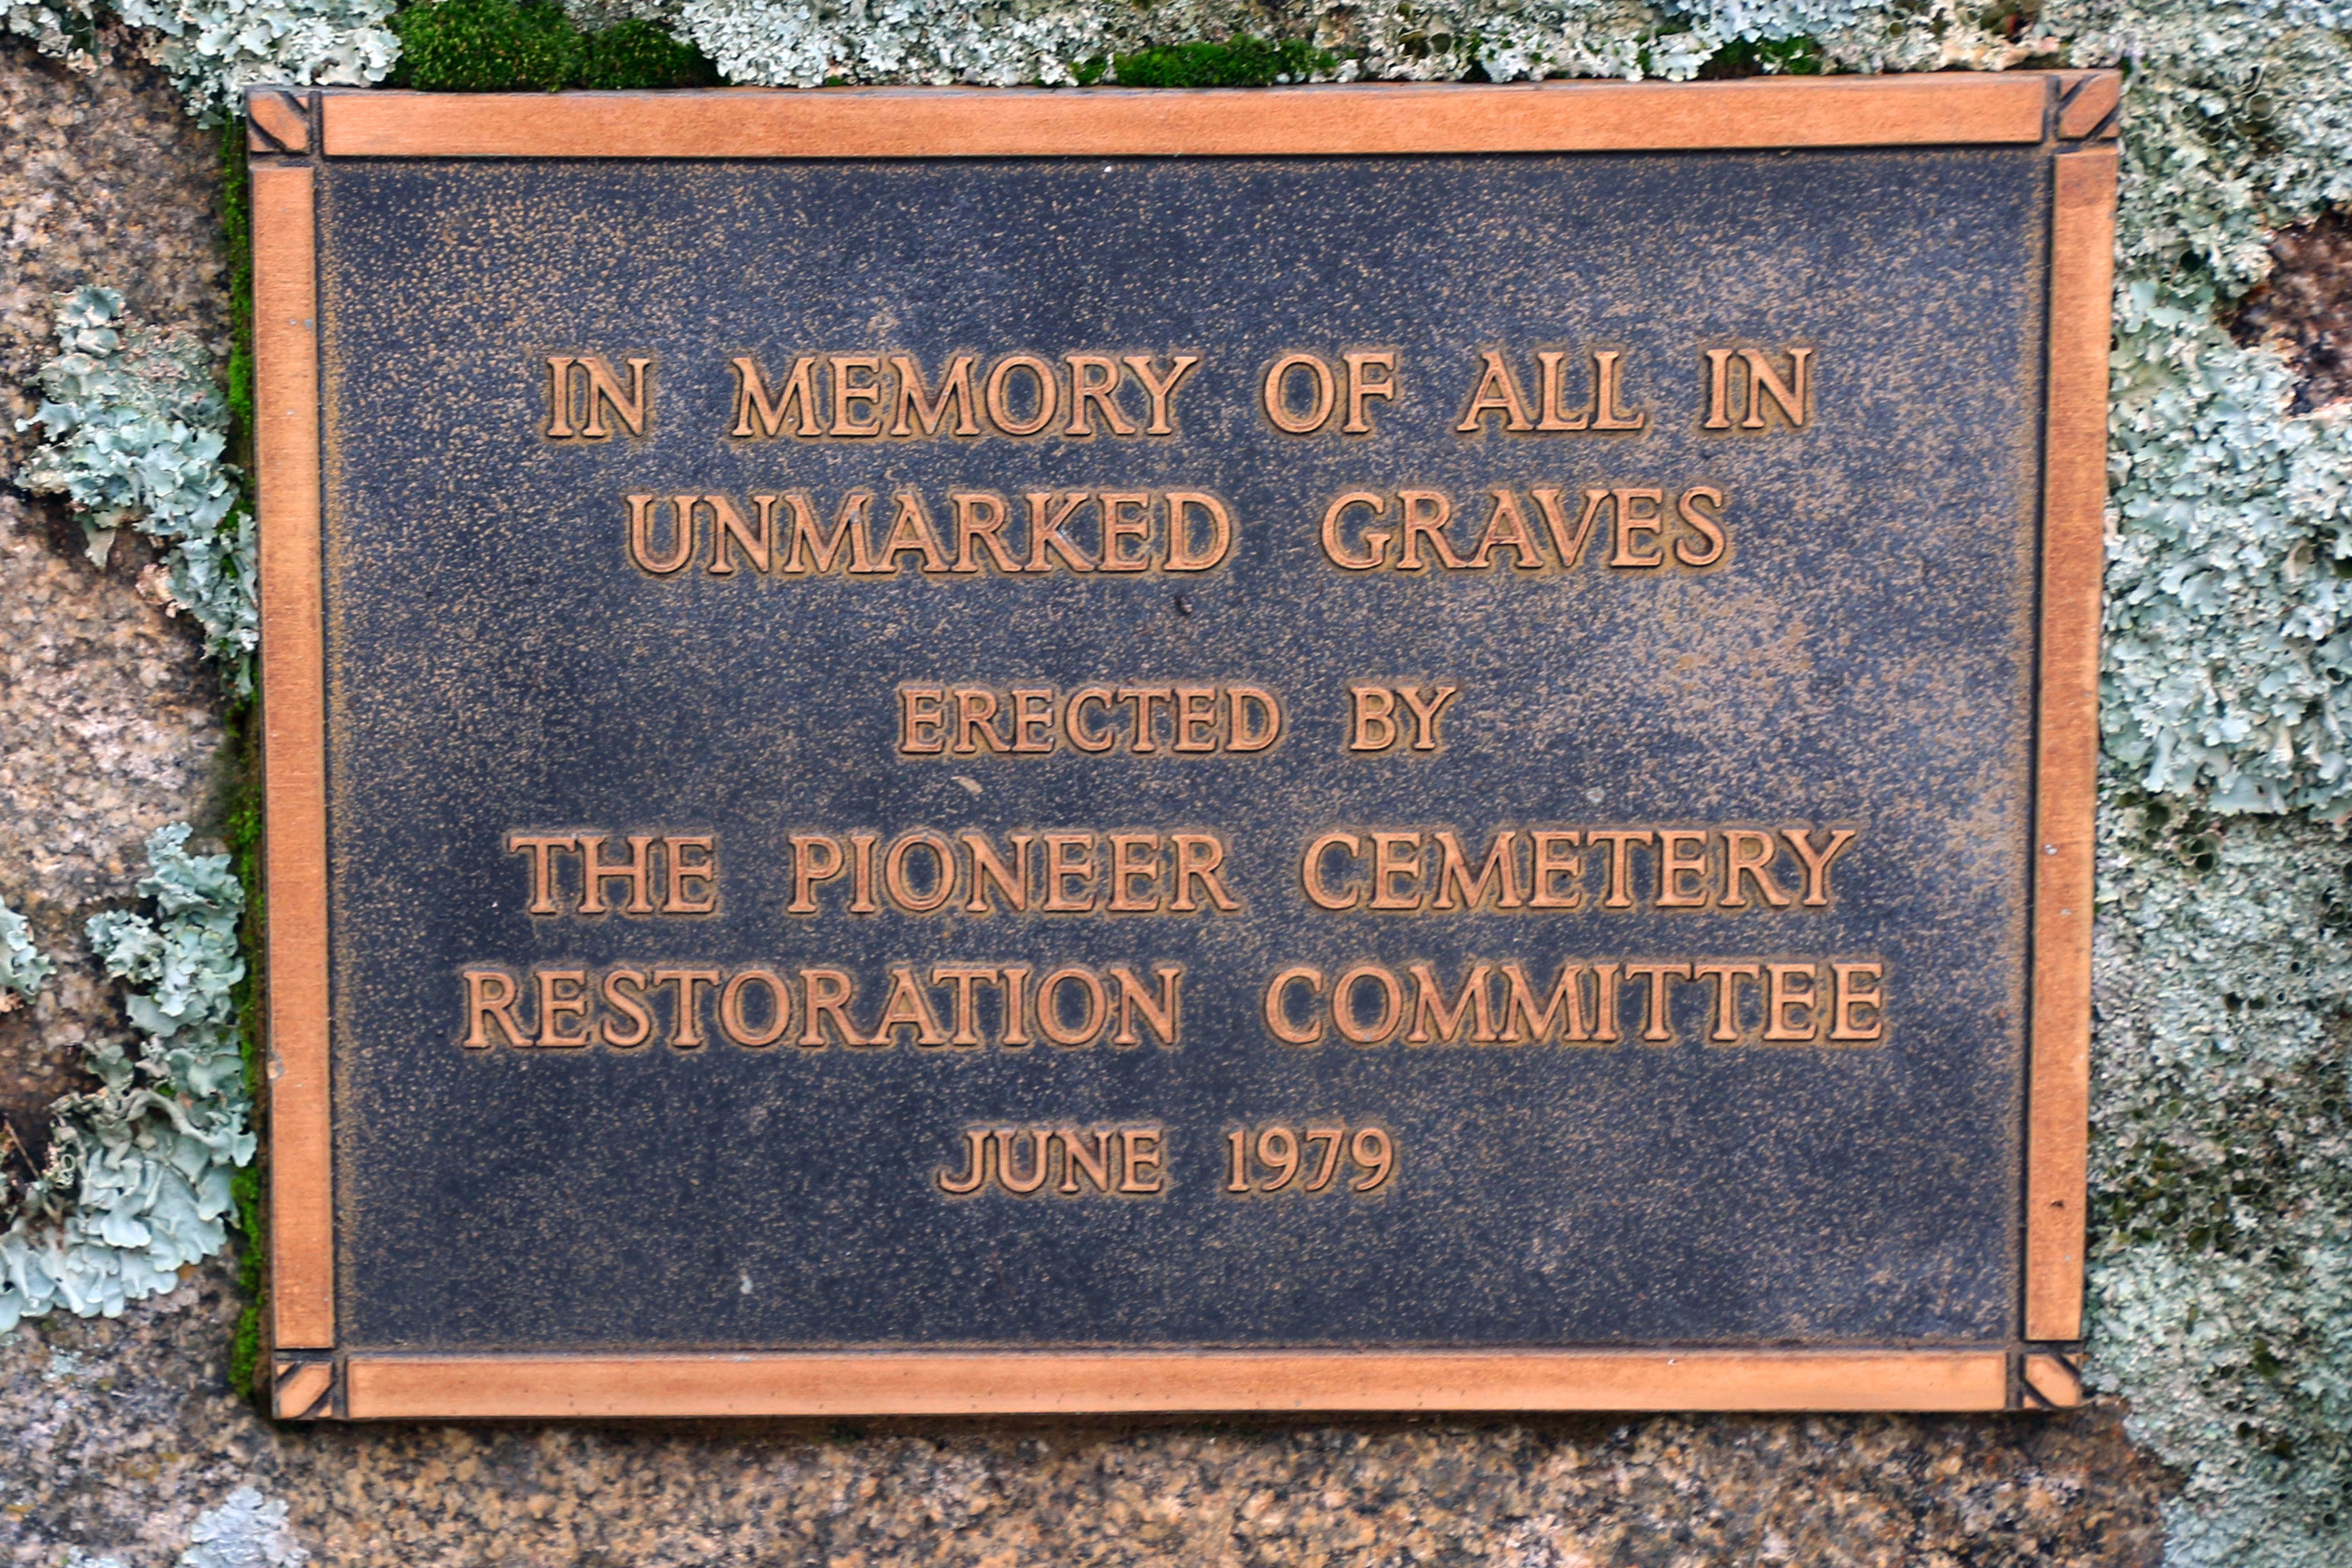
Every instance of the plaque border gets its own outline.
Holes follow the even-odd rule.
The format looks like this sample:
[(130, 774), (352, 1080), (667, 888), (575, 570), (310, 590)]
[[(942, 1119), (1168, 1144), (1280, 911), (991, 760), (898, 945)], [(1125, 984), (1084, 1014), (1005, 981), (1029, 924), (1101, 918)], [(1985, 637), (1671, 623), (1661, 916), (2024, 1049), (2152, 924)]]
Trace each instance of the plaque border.
[(2117, 151), (2108, 143), (2053, 157), (2042, 506), (2042, 615), (2040, 641), (2032, 984), (2029, 1051), (2024, 1336), (2030, 1341), (2074, 1342), (2082, 1338), (2084, 1257), (2086, 1230), (2092, 916), (2097, 779), (2099, 639), (2105, 554), (2105, 447)]
[(1025, 156), (1170, 156), (1716, 150), (2042, 142), (2052, 131), (2051, 78), (2041, 73), (1944, 74), (1832, 78), (1770, 77), (1707, 83), (1559, 82), (1499, 85), (1390, 83), (1248, 89), (843, 89), (473, 95), (372, 90), (322, 93), (320, 143), (327, 157), (908, 158)]
[[(1432, 1411), (1978, 1411), (2064, 1408), (2079, 1404), (2086, 1182), (2091, 932), (2107, 383), (2120, 79), (2114, 71), (2017, 72), (1681, 83), (1387, 84), (1233, 90), (855, 89), (473, 95), (256, 87), (246, 100), (252, 185), (265, 803), (264, 915), (271, 1408), (280, 1418), (526, 1419)], [(2033, 806), (2019, 1343), (1885, 1348), (1289, 1351), (1128, 1350), (425, 1354), (337, 1350), (326, 868), (322, 387), (317, 314), (316, 158), (806, 158), (1343, 154), (1744, 150), (2037, 143), (2052, 151)]]
[(334, 1344), (331, 1115), (329, 1082), (321, 456), (313, 170), (306, 165), (256, 165), (251, 168), (251, 215), (254, 237), (255, 426), (259, 532), (264, 813), (265, 1072), (268, 1100), (269, 1327), (273, 1344), (282, 1349), (326, 1349)]

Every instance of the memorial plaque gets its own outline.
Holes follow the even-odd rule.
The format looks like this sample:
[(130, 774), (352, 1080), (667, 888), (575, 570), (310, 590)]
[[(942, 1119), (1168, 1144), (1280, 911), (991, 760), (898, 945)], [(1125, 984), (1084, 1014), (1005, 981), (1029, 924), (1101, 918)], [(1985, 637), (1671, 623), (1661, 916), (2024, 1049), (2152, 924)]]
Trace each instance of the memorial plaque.
[(260, 90), (252, 99), (264, 551), (273, 1332), (280, 1412), (348, 1418), (1213, 1409), (1996, 1408), (2071, 1404), (2079, 1324), (2094, 709), (2116, 79), (2060, 73), (1664, 86), (1363, 87), (1222, 93), (903, 91), (485, 97)]

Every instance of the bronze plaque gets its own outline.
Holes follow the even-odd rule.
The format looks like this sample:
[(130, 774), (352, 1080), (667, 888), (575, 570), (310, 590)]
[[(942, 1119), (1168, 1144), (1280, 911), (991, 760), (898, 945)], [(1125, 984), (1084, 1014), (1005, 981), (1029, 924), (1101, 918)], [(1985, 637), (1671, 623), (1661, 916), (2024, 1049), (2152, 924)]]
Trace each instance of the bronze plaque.
[(281, 1411), (358, 1418), (1094, 1410), (2004, 1407), (2072, 1403), (2079, 1310), (2094, 677), (2116, 81), (2074, 74), (1707, 85), (1355, 88), (1222, 93), (892, 91), (477, 98), (263, 90), (253, 99), (265, 563), (273, 1330)]

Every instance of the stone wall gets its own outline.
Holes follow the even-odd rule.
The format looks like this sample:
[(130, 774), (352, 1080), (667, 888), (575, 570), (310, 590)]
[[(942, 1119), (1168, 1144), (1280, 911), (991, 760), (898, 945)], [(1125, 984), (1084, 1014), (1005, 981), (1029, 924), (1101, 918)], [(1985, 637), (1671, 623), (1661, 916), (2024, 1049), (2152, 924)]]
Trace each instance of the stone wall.
[[(2348, 278), (2338, 207), (2352, 192), (2352, 17), (2321, 3), (1953, 6), (1945, 0), (1801, 0), (1655, 10), (1618, 0), (1336, 6), (896, 4), (782, 9), (747, 0), (574, 6), (583, 20), (651, 15), (745, 80), (1059, 80), (1087, 58), (1245, 28), (1316, 39), (1344, 76), (1689, 73), (1744, 37), (1844, 69), (2126, 63), (2132, 67), (2119, 288), (2099, 955), (2092, 1359), (2103, 1402), (2067, 1417), (1173, 1425), (945, 1424), (669, 1429), (276, 1428), (229, 1386), (237, 1292), (230, 1254), (111, 1321), (52, 1312), (0, 1341), (0, 1550), (27, 1565), (109, 1553), (126, 1564), (237, 1562), (190, 1536), (244, 1528), (219, 1508), (243, 1485), (285, 1504), (287, 1537), (324, 1563), (2230, 1563), (2290, 1568), (2352, 1556), (2345, 1432), (2352, 1424), (2352, 1161), (2347, 1158), (2352, 768), (2344, 758), (2352, 426), (2345, 415)], [(0, 1013), (0, 1094), (19, 1182), (91, 1048), (128, 1038), (120, 1000), (82, 935), (89, 915), (132, 904), (145, 837), (174, 820), (217, 837), (231, 801), (222, 684), (187, 614), (173, 614), (155, 546), (126, 531), (101, 567), (59, 501), (21, 489), (0, 495), (0, 891), (58, 967), (28, 1007)], [(18, 3), (1, 11), (0, 92), (14, 155), (0, 171), (10, 264), (0, 275), (0, 463), (15, 474), (35, 448), (26, 384), (52, 353), (52, 296), (84, 284), (117, 289), (142, 319), (188, 326), (225, 365), (230, 348), (215, 137), (194, 118), (241, 79), (373, 79), (394, 59), (383, 6), (331, 1), (108, 11)], [(257, 1537), (246, 1562), (281, 1561), (290, 1547)]]
[(1514, 1568), (2066, 1564), (2153, 1564), (2160, 1561), (2165, 1472), (2126, 1441), (2113, 1407), (2050, 1418), (1680, 1419), (1289, 1424), (894, 1423), (637, 1427), (271, 1426), (226, 1385), (226, 1348), (238, 1303), (218, 1268), (115, 1321), (51, 1318), (0, 1352), (0, 1452), (41, 1458), (0, 1468), (0, 1561), (51, 1568), (68, 1544), (111, 1554), (127, 1565), (170, 1564), (194, 1521), (246, 1485), (288, 1504), (289, 1531), (318, 1563), (385, 1568), (655, 1568), (709, 1563), (798, 1568), (1268, 1565), (1507, 1564)]
[[(0, 494), (0, 900), (21, 912), (59, 972), (27, 1007), (0, 1013), (0, 1110), (19, 1142), (35, 1151), (46, 1141), (48, 1104), (62, 1091), (85, 1086), (77, 1069), (91, 1045), (125, 1037), (119, 1003), (84, 947), (83, 926), (92, 913), (130, 901), (146, 836), (176, 820), (214, 827), (221, 802), (221, 686), (181, 622), (157, 603), (154, 549), (133, 533), (118, 540), (103, 569), (88, 559), (82, 531), (57, 503), (15, 490)], [(214, 143), (153, 72), (133, 68), (79, 75), (16, 44), (0, 54), (0, 119), (7, 125), (10, 155), (0, 175), (9, 258), (0, 273), (0, 467), (13, 476), (32, 454), (37, 436), (16, 427), (34, 412), (33, 376), (53, 352), (54, 295), (93, 281), (110, 283), (152, 318), (190, 323), (227, 357), (226, 276), (215, 189)]]

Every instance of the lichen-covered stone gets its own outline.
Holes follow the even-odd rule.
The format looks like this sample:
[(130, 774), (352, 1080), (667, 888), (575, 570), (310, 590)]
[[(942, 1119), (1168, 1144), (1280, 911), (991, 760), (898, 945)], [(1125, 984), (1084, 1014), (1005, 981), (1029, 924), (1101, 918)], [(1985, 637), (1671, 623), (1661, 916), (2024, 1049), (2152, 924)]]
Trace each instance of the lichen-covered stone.
[[(180, 1554), (174, 1568), (300, 1568), (310, 1557), (287, 1527), (288, 1503), (269, 1500), (249, 1485), (235, 1489), (222, 1505), (199, 1516), (189, 1530), (189, 1547)], [(89, 1557), (79, 1548), (68, 1548), (66, 1568), (127, 1568), (121, 1559), (113, 1556)]]
[(154, 915), (113, 909), (89, 917), (86, 939), (110, 977), (126, 982), (125, 1012), (139, 1040), (135, 1053), (104, 1037), (86, 1056), (98, 1088), (58, 1101), (45, 1160), (9, 1229), (0, 1233), (0, 1332), (54, 1309), (113, 1316), (127, 1303), (173, 1289), (179, 1268), (211, 1257), (226, 1245), (233, 1169), (250, 1163), (255, 1151), (237, 1031), (235, 989), (246, 973), (237, 929), (245, 897), (225, 855), (190, 856), (184, 848), (191, 829), (182, 823), (157, 830), (146, 843), (150, 869), (136, 889)]
[[(39, 444), (38, 429), (16, 429), (38, 406), (37, 368), (55, 354), (55, 296), (84, 286), (100, 285), (122, 291), (128, 310), (144, 320), (190, 324), (200, 333), (216, 366), (227, 356), (225, 254), (217, 213), (214, 138), (198, 126), (159, 74), (132, 59), (95, 74), (70, 71), (0, 34), (0, 122), (6, 125), (8, 157), (0, 167), (0, 226), (6, 234), (6, 265), (0, 268), (0, 468), (13, 474)], [(118, 30), (113, 52), (130, 53)]]
[(2174, 1563), (2309, 1567), (2342, 1563), (2351, 1543), (2339, 1515), (2346, 1473), (2336, 1457), (2352, 1425), (2352, 1099), (2347, 1099), (2347, 1043), (2352, 1043), (2352, 844), (2335, 827), (2284, 819), (2201, 817), (2135, 792), (2116, 796), (2104, 818), (2098, 907), (2097, 1185), (2093, 1279), (2099, 1380), (2131, 1395), (2135, 1427), (2189, 1471), (2189, 1489), (2173, 1509)]
[[(2110, 759), (2101, 867), (2093, 1359), (2100, 1381), (2130, 1401), (2133, 1427), (2183, 1474), (2168, 1515), (2173, 1562), (2294, 1568), (2352, 1558), (2352, 1520), (2336, 1504), (2352, 1478), (2352, 1193), (2346, 1185), (2347, 848), (2333, 823), (2352, 816), (2347, 760), (2352, 416), (2313, 392), (2308, 358), (2232, 339), (2225, 323), (2272, 266), (2276, 236), (2352, 199), (2352, 6), (2328, 0), (2078, 0), (1987, 8), (1945, 0), (1389, 0), (1332, 7), (1198, 0), (1137, 7), (1101, 0), (568, 0), (585, 22), (644, 16), (701, 47), (740, 82), (1068, 82), (1086, 62), (1150, 46), (1247, 34), (1306, 40), (1333, 55), (1336, 79), (1694, 75), (1725, 43), (1805, 39), (1832, 70), (2127, 64), (2105, 729)], [(94, 1435), (36, 1483), (44, 1500), (0, 1515), (27, 1553), (148, 1530), (142, 1562), (168, 1562), (195, 1510), (263, 1468), (326, 1561), (475, 1562), (488, 1541), (523, 1561), (1324, 1561), (1424, 1557), (1566, 1563), (2141, 1561), (2158, 1476), (2134, 1467), (2096, 1415), (2022, 1427), (1998, 1422), (1641, 1422), (1513, 1427), (889, 1433), (871, 1437), (412, 1432), (261, 1435), (215, 1393), (171, 1394), (217, 1346), (225, 1304), (208, 1281), (200, 1309), (115, 1325), (41, 1328), (124, 1382), (191, 1451), (184, 1486), (124, 1485), (122, 1426), (70, 1375), (6, 1405)], [(148, 37), (198, 108), (259, 69), (381, 74), (362, 0), (271, 0), (278, 33), (226, 46), (179, 44), (219, 0), (191, 0)], [(0, 195), (42, 230), (22, 254), (84, 256), (51, 215), (148, 176), (127, 169), (93, 180), (52, 179), (37, 202), (0, 174)], [(86, 1017), (96, 1005), (36, 857), (35, 935), (67, 962), (30, 1013)], [(79, 0), (16, 0), (10, 24), (89, 61)], [(35, 294), (115, 278), (89, 269), (11, 285), (10, 332)], [(12, 794), (0, 767), (0, 800), (79, 799), (41, 755), (37, 783)], [(75, 145), (32, 115), (31, 167), (56, 169)], [(2076, 1468), (2034, 1469), (2033, 1443), (2075, 1444)], [(28, 1342), (0, 1366), (26, 1388), (46, 1352)], [(200, 319), (132, 290), (150, 320)], [(152, 121), (160, 100), (125, 95), (121, 115)], [(157, 222), (188, 221), (186, 201), (145, 204)], [(112, 826), (154, 809), (145, 797), (104, 817)]]
[(2352, 401), (2352, 220), (2331, 213), (2309, 223), (2294, 226), (2279, 233), (2273, 241), (2273, 268), (2266, 280), (2251, 293), (2231, 326), (2240, 340), (2263, 342), (2278, 351), (2298, 377), (2294, 412), (2305, 413), (2333, 403)]
[[(0, 886), (58, 971), (27, 1005), (0, 1016), (0, 1109), (22, 1154), (7, 1163), (0, 1214), (50, 1155), (51, 1102), (96, 1085), (83, 1066), (91, 1056), (131, 1047), (120, 996), (91, 956), (83, 928), (90, 915), (133, 901), (144, 838), (176, 819), (207, 819), (216, 806), (221, 691), (187, 616), (167, 615), (151, 588), (165, 571), (149, 541), (133, 533), (118, 540), (107, 568), (90, 563), (63, 505), (0, 494)], [(225, 315), (210, 146), (154, 74), (140, 68), (75, 76), (13, 46), (0, 51), (0, 96), (17, 155), (0, 170), (0, 207), (14, 230), (10, 268), (0, 274), (0, 364), (14, 373), (5, 390), (15, 418), (34, 413), (20, 388), (51, 351), (53, 294), (110, 277), (133, 301), (192, 323), (214, 347)], [(0, 419), (0, 447), (12, 471), (31, 455), (32, 441)]]
[(249, 695), (258, 626), (255, 525), (240, 508), (237, 470), (225, 461), (229, 414), (197, 333), (185, 327), (159, 328), (128, 318), (117, 290), (89, 286), (58, 296), (58, 353), (37, 374), (44, 399), (23, 426), (37, 426), (47, 437), (16, 477), (24, 489), (65, 496), (89, 539), (90, 559), (103, 565), (118, 531), (131, 527), (166, 546), (166, 605), (195, 618), (234, 692)]
[(24, 917), (0, 899), (0, 1012), (13, 1011), (34, 998), (47, 977), (55, 973), (55, 963), (40, 951), (31, 938), (29, 927)]
[(2129, 277), (2120, 298), (2111, 463), (2118, 528), (2110, 546), (2104, 725), (2110, 756), (2137, 773), (2145, 788), (2208, 797), (2220, 810), (2274, 813), (2294, 806), (2340, 819), (2352, 809), (2352, 423), (2338, 415), (2293, 416), (2294, 377), (2274, 350), (2238, 346), (2205, 305), (2186, 306), (2148, 276)]
[(392, 11), (391, 0), (0, 0), (0, 29), (82, 71), (114, 61), (117, 23), (139, 30), (132, 45), (139, 57), (166, 70), (194, 109), (209, 119), (229, 111), (245, 87), (257, 82), (360, 86), (383, 79), (397, 56), (397, 42), (383, 25)]
[(0, 495), (0, 868), (10, 900), (29, 922), (31, 939), (58, 967), (29, 1005), (0, 1016), (0, 1109), (24, 1139), (37, 1144), (50, 1099), (88, 1083), (79, 1068), (86, 1051), (123, 1029), (118, 1005), (85, 947), (81, 925), (92, 912), (131, 900), (143, 837), (174, 818), (203, 814), (215, 794), (214, 763), (220, 743), (218, 684), (184, 627), (138, 595), (137, 576), (152, 557), (142, 541), (103, 573), (82, 558), (78, 529), (39, 515), (22, 499)]

